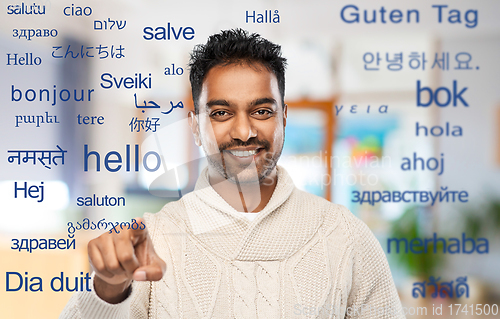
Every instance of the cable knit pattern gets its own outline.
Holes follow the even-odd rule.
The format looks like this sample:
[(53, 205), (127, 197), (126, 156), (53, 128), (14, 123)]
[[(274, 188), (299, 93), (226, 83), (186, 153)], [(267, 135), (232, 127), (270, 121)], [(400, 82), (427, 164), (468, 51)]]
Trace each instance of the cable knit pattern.
[(220, 282), (221, 267), (214, 258), (203, 252), (192, 243), (188, 241), (186, 244), (184, 257), (182, 264), (183, 271), (182, 274), (192, 298), (201, 317), (207, 317), (213, 308), (217, 294), (217, 292)]
[(233, 264), (232, 274), (234, 291), (234, 301), (235, 319), (250, 319), (256, 317), (256, 305), (255, 301), (256, 297), (256, 283), (254, 273), (255, 263), (236, 261)]
[(278, 166), (278, 182), (270, 201), (251, 223), (224, 201), (209, 184), (206, 169), (201, 175), (194, 190), (178, 201), (167, 204), (158, 214), (146, 214), (145, 218), (156, 252), (167, 263), (167, 271), (161, 281), (150, 283), (133, 283), (131, 295), (119, 305), (108, 305), (93, 292), (75, 293), (59, 318), (83, 319), (120, 318), (140, 319), (187, 318), (244, 319), (249, 318), (320, 318), (383, 319), (404, 318), (401, 306), (383, 250), (367, 226), (343, 207), (297, 189), (284, 169)]
[(280, 262), (257, 262), (233, 261), (233, 271), (232, 275), (235, 294), (234, 295), (234, 300), (235, 318), (241, 319), (256, 318), (279, 318), (279, 303), (280, 283), (279, 272)]
[(315, 243), (311, 248), (306, 251), (293, 270), (294, 277), (296, 284), (296, 288), (300, 297), (299, 303), (317, 308), (324, 304), (324, 300), (328, 292), (327, 288), (330, 284), (330, 279), (328, 275), (328, 267), (326, 258), (324, 242), (321, 240)]
[(256, 304), (257, 308), (257, 318), (279, 318), (279, 311), (280, 279), (279, 272), (280, 262), (274, 261), (269, 261), (267, 262), (261, 261), (256, 263), (256, 273), (255, 273), (257, 288)]

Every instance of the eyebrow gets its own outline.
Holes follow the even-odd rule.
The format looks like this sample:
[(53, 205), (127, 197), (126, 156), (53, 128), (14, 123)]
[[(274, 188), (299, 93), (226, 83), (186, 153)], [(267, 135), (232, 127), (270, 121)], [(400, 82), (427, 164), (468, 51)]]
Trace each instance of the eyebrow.
[(229, 102), (227, 100), (219, 99), (217, 100), (212, 100), (207, 102), (207, 107), (210, 108), (217, 105), (222, 106), (230, 106)]
[(252, 106), (256, 106), (264, 104), (272, 104), (277, 105), (277, 101), (275, 99), (271, 98), (259, 98), (261, 99), (257, 99), (253, 101), (252, 101), (250, 105)]
[[(258, 98), (260, 99), (253, 100), (250, 104), (251, 107), (256, 106), (264, 104), (272, 104), (277, 105), (277, 101), (273, 98)], [(214, 106), (225, 106), (229, 107), (230, 103), (226, 100), (222, 99), (215, 99), (217, 100), (212, 100), (207, 102), (207, 107), (210, 108)]]

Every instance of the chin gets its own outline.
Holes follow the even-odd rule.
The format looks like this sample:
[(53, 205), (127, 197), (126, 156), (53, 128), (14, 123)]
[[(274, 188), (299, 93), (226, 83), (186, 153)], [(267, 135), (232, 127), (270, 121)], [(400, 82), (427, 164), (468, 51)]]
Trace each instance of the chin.
[(260, 184), (264, 182), (267, 176), (272, 172), (273, 168), (256, 167), (253, 163), (245, 167), (228, 167), (219, 163), (210, 163), (212, 169), (218, 172), (225, 179), (235, 184)]

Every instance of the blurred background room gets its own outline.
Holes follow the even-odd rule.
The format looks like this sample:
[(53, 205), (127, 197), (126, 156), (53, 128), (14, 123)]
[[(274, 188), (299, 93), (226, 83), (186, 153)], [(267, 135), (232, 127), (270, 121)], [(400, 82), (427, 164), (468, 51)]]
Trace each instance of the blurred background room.
[[(386, 253), (404, 307), (408, 310), (407, 318), (435, 318), (434, 311), (442, 306), (442, 318), (493, 318), (500, 302), (500, 105), (500, 2), (491, 0), (471, 1), (329, 1), (265, 0), (238, 2), (226, 0), (202, 1), (82, 1), (38, 0), (35, 4), (44, 8), (44, 14), (14, 14), (15, 6), (33, 6), (16, 0), (1, 0), (3, 11), (0, 21), (0, 45), (4, 63), (0, 63), (0, 147), (5, 160), (0, 161), (0, 318), (56, 318), (70, 297), (72, 292), (57, 292), (50, 288), (50, 279), (63, 273), (72, 280), (90, 271), (86, 250), (88, 241), (106, 231), (83, 226), (85, 221), (120, 222), (160, 210), (162, 206), (191, 190), (205, 163), (203, 152), (195, 145), (187, 124), (187, 113), (192, 107), (188, 68), (189, 52), (212, 34), (227, 28), (242, 28), (280, 44), (288, 61), (285, 101), (289, 106), (284, 149), (279, 163), (289, 172), (297, 187), (345, 206), (370, 227)], [(20, 164), (10, 161), (11, 150), (55, 150), (64, 149), (64, 164), (46, 166), (21, 160)], [(13, 249), (13, 239), (75, 239), (77, 249)], [(44, 278), (43, 291), (7, 291), (7, 271)], [(44, 201), (38, 201), (19, 191), (15, 199), (14, 184), (44, 186)], [(191, 30), (175, 39), (158, 40), (154, 30), (158, 27)], [(21, 30), (57, 30), (57, 36), (19, 37)], [(107, 206), (86, 206), (86, 197), (108, 196)], [(450, 89), (449, 106), (444, 88), (437, 96), (438, 102), (425, 106), (431, 92), (443, 87)], [(148, 77), (139, 88), (136, 81), (130, 89), (119, 79)], [(120, 154), (123, 166), (104, 164), (105, 158), (116, 159)], [(274, 22), (257, 23), (258, 14), (269, 15)], [(30, 123), (30, 116), (40, 116), (44, 123)], [(394, 192), (412, 192), (396, 201)], [(34, 59), (31, 65), (22, 65), (20, 58)], [(436, 197), (421, 198), (421, 191)], [(50, 94), (46, 101), (43, 88)]]

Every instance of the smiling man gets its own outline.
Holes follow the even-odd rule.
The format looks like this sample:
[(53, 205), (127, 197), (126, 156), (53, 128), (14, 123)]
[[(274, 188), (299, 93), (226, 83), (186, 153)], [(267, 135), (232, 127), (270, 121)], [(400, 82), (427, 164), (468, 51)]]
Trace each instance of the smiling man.
[(225, 31), (210, 37), (207, 43), (196, 47), (191, 57), (190, 74), (195, 112), (189, 114), (189, 121), (196, 144), (204, 148), (209, 164), (199, 178), (194, 191), (167, 205), (157, 214), (145, 214), (146, 228), (102, 235), (89, 243), (89, 258), (94, 270), (93, 291), (75, 294), (62, 313), (63, 318), (403, 318), (401, 306), (384, 253), (370, 230), (344, 207), (297, 189), (284, 169), (276, 165), (283, 147), (287, 110), (284, 100), (286, 60), (281, 55), (280, 47), (259, 36), (238, 29)]
[[(204, 61), (204, 55), (213, 54), (211, 47), (200, 47), (194, 51), (191, 66), (191, 79), (195, 104), (196, 115), (190, 114), (190, 123), (197, 145), (203, 147), (209, 163), (208, 172), (210, 183), (221, 197), (240, 212), (261, 211), (270, 199), (276, 184), (276, 162), (280, 156), (284, 141), (284, 128), (286, 124), (286, 106), (283, 101), (284, 93), (284, 77), (285, 59), (274, 52), (275, 56), (270, 55), (269, 49), (279, 50), (279, 47), (266, 47), (264, 42), (255, 35), (252, 35), (256, 52), (251, 56), (246, 47), (234, 48), (235, 52), (241, 55), (228, 60), (221, 60), (202, 63), (196, 61)], [(271, 61), (276, 67), (276, 71), (268, 69)], [(204, 78), (202, 82), (196, 82), (196, 78)], [(278, 75), (281, 80), (281, 88), (278, 83)], [(242, 42), (241, 46), (251, 44)], [(234, 197), (235, 192), (240, 195)], [(242, 56), (246, 52), (248, 56)]]

